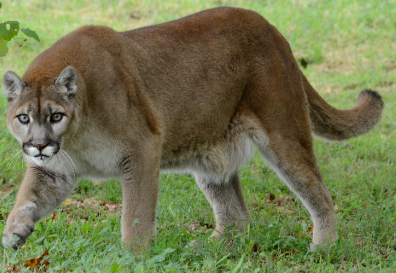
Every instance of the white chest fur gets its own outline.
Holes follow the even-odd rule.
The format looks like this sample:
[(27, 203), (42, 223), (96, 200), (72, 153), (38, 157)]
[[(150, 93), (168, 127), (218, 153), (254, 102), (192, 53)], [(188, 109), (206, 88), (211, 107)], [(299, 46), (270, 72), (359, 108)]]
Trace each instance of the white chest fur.
[(101, 136), (101, 138), (94, 134), (89, 136), (86, 134), (73, 149), (68, 149), (66, 150), (76, 167), (77, 170), (76, 175), (97, 180), (104, 180), (112, 178), (119, 178), (121, 174), (119, 165), (122, 155), (121, 146), (116, 140)]

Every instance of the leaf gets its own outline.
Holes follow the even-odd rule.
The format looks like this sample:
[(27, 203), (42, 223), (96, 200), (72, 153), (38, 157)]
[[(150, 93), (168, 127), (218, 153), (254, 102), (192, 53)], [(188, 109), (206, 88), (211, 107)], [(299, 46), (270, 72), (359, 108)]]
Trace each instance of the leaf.
[(284, 207), (277, 207), (277, 209), (279, 213), (288, 215), (296, 213), (292, 210), (283, 208)]
[(250, 252), (257, 252), (259, 248), (259, 244), (255, 243), (251, 249)]
[(16, 272), (20, 272), (20, 271), (17, 265), (6, 265), (4, 269), (3, 270), (5, 269), (4, 273), (5, 272), (14, 272), (12, 273)]
[(302, 65), (304, 69), (307, 68), (307, 67), (309, 63), (305, 58), (300, 58), (300, 60), (299, 60), (301, 65)]
[(58, 219), (58, 215), (56, 213), (52, 213), (52, 219), (53, 221), (57, 221)]
[(7, 21), (5, 22), (0, 24), (0, 38), (5, 39), (3, 40), (9, 41), (15, 36), (16, 36), (19, 30), (19, 22), (17, 21)]
[(118, 264), (113, 264), (112, 268), (111, 269), (112, 272), (117, 272), (120, 267), (120, 265)]
[(29, 28), (21, 28), (21, 30), (25, 35), (34, 39), (39, 42), (40, 42), (40, 40), (37, 34), (34, 30), (30, 30)]
[(72, 204), (71, 200), (70, 199), (66, 199), (63, 203), (62, 205), (65, 206), (71, 206)]
[(162, 254), (158, 255), (147, 261), (147, 263), (151, 264), (155, 263), (159, 263), (165, 260), (165, 257), (166, 255), (175, 251), (176, 250), (172, 248), (168, 248), (164, 250)]
[(25, 265), (24, 266), (29, 268), (30, 270), (39, 269), (43, 266), (45, 267), (49, 265), (49, 258), (48, 258), (43, 261), (43, 258), (49, 256), (49, 253), (47, 249), (46, 249), (42, 255), (38, 257), (31, 259), (25, 261)]
[(171, 253), (175, 251), (175, 249), (171, 248), (167, 248), (167, 250), (166, 248), (162, 254), (163, 255), (165, 255)]
[(360, 204), (364, 207), (367, 207), (371, 205), (369, 202), (365, 201), (364, 201)]
[(164, 261), (165, 259), (164, 255), (158, 255), (156, 256), (146, 262), (149, 264), (158, 263)]
[(189, 232), (190, 232), (194, 230), (198, 229), (198, 228), (203, 226), (202, 223), (198, 220), (194, 220), (187, 228)]
[(2, 3), (0, 1), (0, 10), (2, 7)]
[(264, 196), (266, 200), (270, 200), (271, 201), (275, 199), (275, 195), (272, 193), (266, 193)]
[(3, 57), (7, 55), (8, 51), (7, 41), (4, 41), (6, 40), (0, 38), (0, 57)]

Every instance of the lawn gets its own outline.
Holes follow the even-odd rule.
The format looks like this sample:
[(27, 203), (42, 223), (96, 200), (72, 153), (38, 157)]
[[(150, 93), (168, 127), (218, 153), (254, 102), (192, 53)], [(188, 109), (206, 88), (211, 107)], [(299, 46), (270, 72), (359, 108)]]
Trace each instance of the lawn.
[[(36, 224), (36, 230), (29, 238), (24, 248), (16, 252), (0, 247), (0, 272), (28, 272), (24, 264), (48, 250), (38, 271), (61, 272), (222, 272), (396, 272), (396, 77), (396, 1), (311, 0), (260, 1), (248, 0), (183, 1), (151, 0), (140, 1), (128, 0), (74, 0), (70, 1), (50, 0), (15, 1), (4, 1), (0, 14), (0, 22), (17, 19), (24, 28), (28, 27), (38, 32), (41, 44), (30, 38), (20, 47), (13, 41), (9, 43), (10, 53), (0, 60), (0, 73), (11, 69), (21, 76), (34, 57), (57, 40), (80, 26), (90, 24), (105, 25), (121, 31), (159, 23), (182, 17), (207, 8), (226, 5), (255, 10), (276, 26), (289, 42), (304, 73), (322, 96), (335, 107), (344, 109), (354, 107), (359, 92), (366, 87), (376, 90), (383, 96), (385, 107), (382, 120), (375, 129), (363, 136), (344, 142), (326, 142), (315, 139), (315, 150), (325, 183), (333, 196), (337, 216), (340, 239), (328, 252), (308, 250), (312, 235), (312, 224), (307, 211), (257, 153), (241, 171), (241, 178), (253, 221), (243, 234), (235, 233), (233, 244), (226, 247), (222, 242), (207, 240), (215, 224), (212, 210), (192, 178), (188, 175), (172, 174), (161, 175), (160, 200), (158, 208), (158, 234), (151, 248), (138, 257), (121, 248), (120, 235), (121, 186), (118, 181), (97, 182), (83, 180), (70, 198), (55, 212)], [(3, 230), (7, 216), (13, 205), (25, 168), (18, 145), (8, 132), (5, 121), (7, 102), (4, 96), (0, 98), (0, 234)], [(191, 240), (202, 240), (203, 244), (195, 247), (188, 247)], [(1, 84), (0, 93), (5, 93)]]

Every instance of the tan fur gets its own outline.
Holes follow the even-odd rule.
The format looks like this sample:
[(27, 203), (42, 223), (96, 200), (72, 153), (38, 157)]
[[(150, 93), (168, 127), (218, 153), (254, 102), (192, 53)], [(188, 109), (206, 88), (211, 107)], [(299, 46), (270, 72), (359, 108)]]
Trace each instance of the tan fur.
[[(226, 227), (235, 225), (242, 230), (250, 220), (237, 172), (257, 146), (262, 155), (303, 203), (310, 213), (314, 224), (313, 244), (320, 245), (337, 239), (335, 215), (330, 194), (324, 184), (313, 152), (311, 132), (323, 138), (336, 140), (347, 139), (367, 132), (379, 121), (383, 105), (381, 97), (368, 89), (361, 93), (357, 106), (350, 110), (338, 110), (330, 106), (316, 93), (300, 70), (284, 37), (260, 15), (254, 12), (235, 8), (217, 8), (198, 13), (172, 22), (121, 33), (106, 27), (92, 26), (83, 27), (64, 37), (37, 57), (28, 68), (22, 80), (12, 72), (6, 72), (4, 79), (9, 106), (7, 122), (9, 130), (23, 146), (28, 162), (27, 171), (4, 231), (3, 244), (16, 248), (23, 244), (34, 228), (34, 223), (58, 206), (72, 192), (79, 177), (120, 178), (123, 186), (122, 241), (135, 251), (141, 245), (147, 245), (156, 231), (156, 212), (160, 170), (187, 171), (194, 175), (198, 184), (213, 208), (217, 224), (214, 236), (218, 237), (226, 232)], [(55, 112), (65, 115), (61, 121), (53, 122)], [(30, 123), (22, 124), (20, 120), (28, 118)]]

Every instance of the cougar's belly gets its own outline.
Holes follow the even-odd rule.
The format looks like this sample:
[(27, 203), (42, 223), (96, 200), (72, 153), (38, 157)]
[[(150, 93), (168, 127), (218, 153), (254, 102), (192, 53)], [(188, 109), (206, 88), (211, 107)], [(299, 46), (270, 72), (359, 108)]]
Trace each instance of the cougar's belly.
[(223, 134), (219, 135), (215, 138), (208, 139), (196, 137), (192, 137), (189, 141), (177, 146), (171, 145), (163, 147), (161, 161), (161, 171), (168, 172), (168, 171), (183, 172), (208, 176), (219, 178), (219, 181), (226, 180), (238, 170), (254, 153), (254, 145), (249, 135), (249, 125), (244, 118), (240, 117), (232, 120)]

